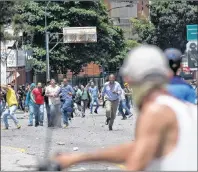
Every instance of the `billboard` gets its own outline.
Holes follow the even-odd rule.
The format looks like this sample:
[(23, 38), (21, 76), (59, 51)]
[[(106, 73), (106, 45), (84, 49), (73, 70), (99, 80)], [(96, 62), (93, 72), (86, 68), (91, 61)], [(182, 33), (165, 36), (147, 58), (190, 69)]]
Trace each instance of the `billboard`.
[(97, 42), (97, 34), (96, 27), (67, 27), (63, 28), (63, 42), (66, 43), (92, 43)]
[(19, 51), (15, 50), (10, 50), (10, 51), (7, 57), (7, 67), (20, 67), (25, 66), (25, 61), (26, 63), (25, 56), (25, 52), (22, 50), (17, 50)]

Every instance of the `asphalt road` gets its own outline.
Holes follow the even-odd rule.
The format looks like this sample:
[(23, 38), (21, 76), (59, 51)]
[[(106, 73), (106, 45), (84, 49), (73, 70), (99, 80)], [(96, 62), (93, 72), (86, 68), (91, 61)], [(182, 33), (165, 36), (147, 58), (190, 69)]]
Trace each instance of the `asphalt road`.
[[(74, 118), (67, 129), (63, 129), (61, 128), (52, 130), (52, 136), (51, 145), (48, 151), (50, 155), (61, 151), (70, 153), (76, 151), (81, 152), (85, 152), (105, 148), (111, 145), (114, 145), (129, 141), (134, 139), (134, 132), (136, 117), (135, 115), (129, 119), (122, 121), (121, 116), (117, 116), (113, 129), (113, 131), (109, 131), (107, 126), (105, 124), (105, 113), (104, 109), (100, 107), (99, 114), (90, 115), (88, 111), (85, 118), (77, 117)], [(27, 114), (18, 113), (17, 116), (19, 118), (22, 128), (18, 130), (15, 127), (12, 120), (9, 120), (10, 128), (9, 130), (1, 131), (1, 170), (4, 171), (13, 170), (22, 171), (34, 169), (35, 168), (27, 168), (28, 165), (37, 165), (37, 159), (42, 159), (44, 155), (44, 151), (46, 138), (46, 121), (44, 127), (28, 127), (27, 125), (28, 123)], [(109, 164), (93, 163), (91, 164), (81, 164), (73, 166), (69, 171), (99, 170), (116, 170), (124, 168), (122, 164)]]

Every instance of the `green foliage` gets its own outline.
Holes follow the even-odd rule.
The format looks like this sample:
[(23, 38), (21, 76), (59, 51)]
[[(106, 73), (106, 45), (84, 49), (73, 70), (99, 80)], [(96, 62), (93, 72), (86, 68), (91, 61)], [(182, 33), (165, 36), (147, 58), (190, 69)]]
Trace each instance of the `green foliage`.
[(139, 19), (141, 20), (134, 19), (132, 20), (135, 30), (139, 37), (138, 41), (144, 43), (154, 44), (158, 46), (163, 49), (174, 47), (180, 49), (184, 52), (187, 41), (186, 38), (186, 25), (191, 24), (197, 24), (198, 15), (196, 6), (191, 5), (186, 1), (161, 1), (153, 0), (150, 6), (150, 17), (151, 23), (145, 19)]
[[(106, 11), (106, 8), (103, 3), (99, 2), (93, 2), (89, 1), (81, 2), (51, 2), (49, 3), (46, 11), (47, 15), (47, 28), (45, 28), (45, 10), (46, 6), (47, 6), (45, 2), (24, 1), (16, 5), (17, 13), (14, 17), (14, 27), (16, 31), (23, 30), (24, 34), (24, 38), (25, 44), (31, 46), (34, 51), (34, 57), (36, 60), (34, 68), (38, 71), (44, 72), (45, 67), (41, 67), (45, 61), (45, 29), (52, 33), (62, 33), (63, 27), (72, 27), (95, 26), (97, 27), (97, 43), (71, 44), (58, 44), (54, 50), (50, 52), (50, 66), (52, 70), (58, 73), (66, 73), (67, 69), (71, 69), (74, 73), (78, 73), (81, 70), (82, 66), (92, 61), (99, 64), (102, 64), (107, 61), (111, 64), (110, 60), (114, 59), (114, 62), (118, 60), (116, 56), (120, 54), (125, 47), (123, 32), (122, 30), (112, 25), (108, 18), (108, 15)], [(54, 39), (50, 45), (50, 50), (55, 44)], [(38, 64), (42, 61), (42, 65)]]
[(153, 3), (151, 7), (151, 20), (154, 25), (155, 25), (156, 29), (157, 44), (163, 49), (170, 47), (180, 48), (183, 52), (185, 50), (186, 42), (187, 44), (186, 35), (186, 25), (191, 24), (196, 24), (197, 22), (198, 14), (195, 10), (195, 8), (184, 1), (181, 2), (168, 2), (170, 3), (165, 2), (161, 2), (161, 3), (157, 2)]
[(126, 44), (127, 49), (131, 49), (140, 45), (140, 43), (139, 43), (135, 40), (128, 40), (127, 39)]
[(155, 44), (155, 28), (153, 24), (148, 20), (145, 18), (137, 19), (133, 18), (132, 20), (131, 18), (132, 26), (132, 31), (134, 35), (137, 34), (137, 41), (143, 43)]
[(4, 1), (0, 1), (0, 39), (2, 40), (7, 39), (11, 39), (11, 36), (8, 34), (4, 32), (4, 29), (11, 24), (11, 20), (13, 15), (15, 11), (14, 6), (14, 2)]

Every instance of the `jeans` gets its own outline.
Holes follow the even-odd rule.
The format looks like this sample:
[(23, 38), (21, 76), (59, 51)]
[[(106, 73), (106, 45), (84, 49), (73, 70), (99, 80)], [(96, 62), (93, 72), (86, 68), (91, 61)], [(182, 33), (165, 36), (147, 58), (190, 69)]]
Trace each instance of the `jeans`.
[(6, 103), (3, 101), (1, 101), (0, 106), (0, 112), (1, 116), (6, 107)]
[(90, 107), (91, 114), (93, 111), (94, 102), (96, 102), (96, 108), (95, 110), (96, 112), (99, 107), (99, 103), (98, 98), (93, 98), (92, 96)]
[(61, 127), (61, 117), (60, 108), (60, 104), (55, 104), (57, 105), (51, 104), (50, 107), (50, 114), (49, 125), (47, 126), (54, 126)]
[[(127, 107), (126, 100), (121, 100), (119, 106), (119, 111), (122, 115), (124, 117), (127, 115), (131, 114), (130, 109)], [(125, 112), (124, 114), (123, 110), (124, 108)]]
[(82, 116), (86, 115), (85, 114), (86, 109), (88, 105), (88, 101), (90, 100), (82, 100), (82, 108), (81, 113), (82, 111)]
[(1, 101), (0, 103), (0, 114), (2, 115), (3, 110), (3, 106)]
[(39, 123), (43, 124), (44, 116), (44, 105), (43, 104), (39, 105), (41, 104), (35, 104), (34, 107), (35, 123), (37, 126)]
[(34, 111), (34, 104), (29, 104), (29, 124), (32, 125), (33, 125), (33, 121)]
[(16, 112), (17, 108), (17, 106), (15, 105), (10, 106), (9, 108), (4, 111), (2, 115), (3, 115), (3, 121), (5, 125), (5, 128), (8, 128), (9, 127), (8, 122), (8, 116), (10, 116), (10, 117), (14, 122), (16, 126), (18, 123), (19, 123), (14, 113)]
[(63, 123), (66, 125), (68, 125), (69, 113), (71, 113), (70, 110), (72, 107), (71, 108), (72, 104), (72, 100), (68, 99), (69, 100), (65, 100), (63, 103), (62, 101), (61, 110), (63, 118)]

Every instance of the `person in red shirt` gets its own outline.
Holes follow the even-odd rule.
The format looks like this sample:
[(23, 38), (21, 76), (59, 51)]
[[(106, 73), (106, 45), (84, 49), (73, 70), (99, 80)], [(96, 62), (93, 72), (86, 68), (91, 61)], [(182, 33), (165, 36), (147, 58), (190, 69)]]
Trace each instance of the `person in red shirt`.
[(32, 92), (32, 101), (33, 99), (35, 104), (34, 108), (35, 122), (35, 127), (39, 126), (37, 125), (43, 126), (44, 114), (44, 101), (43, 90), (42, 85), (43, 84), (39, 83), (37, 84), (37, 88), (34, 88)]

